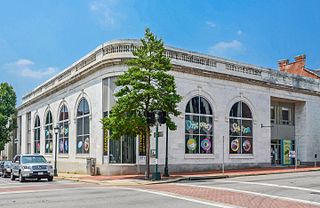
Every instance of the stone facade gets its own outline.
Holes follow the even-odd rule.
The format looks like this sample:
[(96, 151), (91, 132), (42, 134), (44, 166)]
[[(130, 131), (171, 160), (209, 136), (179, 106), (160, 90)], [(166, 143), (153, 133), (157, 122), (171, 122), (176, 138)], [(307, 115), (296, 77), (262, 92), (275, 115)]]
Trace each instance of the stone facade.
[[(219, 169), (224, 161), (226, 168), (233, 168), (267, 166), (271, 165), (271, 129), (264, 126), (270, 126), (270, 107), (272, 100), (277, 99), (287, 102), (294, 103), (295, 109), (294, 119), (295, 123), (294, 132), (297, 145), (298, 159), (303, 163), (313, 162), (315, 154), (320, 154), (318, 147), (320, 131), (318, 127), (320, 121), (315, 111), (320, 108), (320, 96), (319, 80), (264, 68), (170, 47), (166, 47), (165, 55), (172, 59), (173, 69), (170, 73), (174, 74), (178, 93), (184, 97), (178, 109), (183, 113), (173, 120), (178, 124), (178, 130), (169, 132), (169, 164), (170, 171), (185, 171)], [(111, 77), (115, 77), (127, 70), (126, 60), (132, 58), (132, 51), (141, 44), (135, 40), (120, 40), (108, 42), (100, 46), (53, 78), (35, 89), (23, 98), (23, 102), (18, 111), (18, 146), (19, 152), (24, 153), (28, 152), (27, 135), (27, 113), (31, 111), (31, 152), (34, 152), (34, 122), (37, 115), (41, 118), (40, 151), (49, 160), (53, 160), (54, 154), (45, 154), (45, 134), (44, 128), (45, 118), (48, 111), (52, 112), (54, 126), (57, 122), (61, 105), (67, 106), (69, 113), (69, 154), (58, 154), (58, 171), (85, 173), (87, 158), (95, 158), (100, 173), (108, 175), (143, 172), (145, 167), (145, 156), (139, 156), (139, 138), (136, 139), (135, 163), (131, 164), (118, 164), (110, 163), (110, 155), (103, 155), (104, 145), (102, 125), (100, 121), (105, 111), (111, 109), (110, 96), (105, 99), (106, 93), (103, 87), (103, 80)], [(213, 131), (212, 154), (187, 154), (185, 150), (186, 146), (185, 133), (186, 105), (194, 96), (200, 96), (206, 99), (212, 108), (213, 120)], [(249, 154), (230, 154), (229, 131), (230, 124), (229, 115), (231, 107), (239, 101), (245, 103), (250, 109), (252, 116), (252, 144), (253, 152)], [(90, 152), (86, 154), (77, 154), (77, 109), (81, 98), (87, 99), (89, 105), (90, 135)], [(165, 155), (165, 137), (160, 137), (159, 142), (159, 166), (163, 167)], [(152, 136), (151, 143), (151, 149), (155, 149), (155, 141)], [(165, 134), (165, 127), (161, 126), (159, 130)], [(109, 89), (111, 96), (113, 92)]]

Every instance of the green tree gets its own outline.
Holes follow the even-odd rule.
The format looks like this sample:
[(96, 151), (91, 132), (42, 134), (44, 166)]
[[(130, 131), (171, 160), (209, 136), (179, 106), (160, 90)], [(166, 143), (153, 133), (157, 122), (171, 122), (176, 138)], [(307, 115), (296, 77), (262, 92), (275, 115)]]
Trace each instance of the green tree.
[(181, 113), (177, 109), (177, 105), (181, 100), (181, 96), (177, 94), (174, 77), (168, 73), (172, 68), (169, 58), (164, 56), (165, 49), (162, 39), (158, 39), (148, 28), (145, 31), (145, 36), (141, 40), (141, 45), (133, 52), (134, 58), (129, 60), (127, 63), (129, 67), (128, 71), (118, 77), (116, 84), (121, 90), (114, 95), (119, 99), (113, 107), (109, 117), (103, 119), (103, 125), (105, 130), (112, 130), (111, 139), (118, 139), (125, 135), (145, 135), (146, 141), (146, 178), (149, 178), (150, 172), (150, 130), (151, 124), (147, 122), (147, 118), (148, 112), (153, 112), (156, 110), (162, 110), (167, 112), (166, 123), (171, 131), (176, 129), (175, 123), (171, 120), (170, 115), (177, 116)]
[(15, 110), (16, 102), (16, 95), (12, 86), (11, 86), (7, 83), (1, 83), (0, 86), (0, 150), (3, 150), (6, 143), (10, 140), (10, 136), (12, 132), (16, 126), (14, 120), (15, 122), (15, 116), (16, 108)]

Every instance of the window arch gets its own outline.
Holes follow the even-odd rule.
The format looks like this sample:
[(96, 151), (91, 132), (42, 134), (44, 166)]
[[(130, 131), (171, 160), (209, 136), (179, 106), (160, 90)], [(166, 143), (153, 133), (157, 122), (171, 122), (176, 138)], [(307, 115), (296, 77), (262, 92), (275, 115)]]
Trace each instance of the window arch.
[(88, 103), (86, 99), (84, 98), (82, 98), (79, 103), (77, 110), (77, 153), (89, 153), (90, 149), (90, 122), (89, 118), (90, 112)]
[(41, 126), (40, 123), (40, 119), (38, 115), (37, 115), (35, 120), (34, 129), (34, 153), (40, 153), (40, 130)]
[(185, 114), (185, 154), (213, 154), (213, 115), (211, 106), (208, 101), (204, 98), (200, 96), (195, 96), (188, 102), (186, 107)]
[(253, 152), (253, 136), (252, 132), (253, 122), (252, 113), (250, 109), (247, 104), (241, 101), (235, 103), (232, 107), (229, 114), (229, 135), (230, 139), (229, 146), (229, 153), (232, 154), (252, 154)]
[(63, 154), (67, 154), (69, 151), (69, 114), (68, 109), (65, 104), (60, 108), (58, 124), (60, 129), (59, 134), (59, 144), (58, 149), (59, 147), (59, 153)]
[(45, 153), (51, 154), (53, 150), (53, 122), (52, 115), (51, 111), (48, 111), (46, 116), (45, 123)]

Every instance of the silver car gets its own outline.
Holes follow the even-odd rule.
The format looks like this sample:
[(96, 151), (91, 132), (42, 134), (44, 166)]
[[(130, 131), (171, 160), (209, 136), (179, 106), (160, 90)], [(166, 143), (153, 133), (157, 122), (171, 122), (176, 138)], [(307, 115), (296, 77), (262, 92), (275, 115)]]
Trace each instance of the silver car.
[(40, 180), (45, 177), (48, 181), (52, 181), (54, 173), (53, 168), (42, 155), (24, 154), (20, 154), (22, 155), (16, 155), (13, 160), (12, 163), (11, 176), (11, 180), (15, 180), (18, 177), (20, 182), (24, 182), (25, 180), (30, 178)]

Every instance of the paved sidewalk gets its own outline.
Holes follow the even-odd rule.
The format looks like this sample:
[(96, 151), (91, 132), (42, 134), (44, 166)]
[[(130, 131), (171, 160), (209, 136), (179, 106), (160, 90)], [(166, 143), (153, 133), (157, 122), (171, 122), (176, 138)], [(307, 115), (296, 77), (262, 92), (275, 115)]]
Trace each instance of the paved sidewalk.
[(299, 167), (295, 170), (294, 167), (273, 167), (271, 168), (258, 168), (246, 169), (230, 170), (226, 170), (224, 174), (219, 171), (192, 172), (176, 173), (171, 173), (169, 177), (164, 177), (159, 181), (145, 180), (143, 174), (137, 175), (127, 175), (105, 176), (95, 176), (75, 174), (65, 173), (59, 173), (58, 179), (65, 179), (93, 183), (104, 185), (117, 186), (130, 186), (143, 185), (165, 183), (170, 183), (179, 181), (184, 180), (192, 180), (211, 179), (226, 178), (246, 176), (257, 175), (277, 174), (284, 173), (303, 172), (316, 171), (320, 171), (320, 167)]

